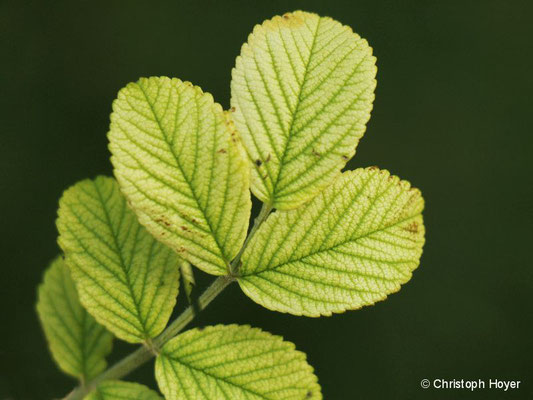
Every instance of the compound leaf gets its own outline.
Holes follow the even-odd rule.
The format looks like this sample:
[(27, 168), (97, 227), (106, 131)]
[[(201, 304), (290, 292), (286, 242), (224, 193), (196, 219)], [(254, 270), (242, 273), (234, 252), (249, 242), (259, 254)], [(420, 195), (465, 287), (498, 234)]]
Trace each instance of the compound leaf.
[(172, 248), (182, 257), (206, 272), (217, 275), (223, 275), (229, 272), (229, 263), (238, 252), (245, 239), (251, 207), (249, 188), (249, 169), (238, 137), (230, 120), (219, 104), (214, 103), (212, 96), (189, 83), (175, 79), (151, 77), (128, 85), (120, 91), (114, 103), (109, 136), (115, 174), (123, 191), (143, 225), (158, 239)]
[(399, 290), (401, 285), (411, 279), (412, 271), (418, 266), (424, 242), (424, 228), (422, 214), (424, 202), (419, 191), (410, 187), (409, 183), (376, 168), (370, 168), (346, 172), (329, 187), (306, 205), (296, 210), (272, 213), (255, 235), (244, 253), (238, 281), (244, 292), (255, 301), (269, 309), (299, 315), (314, 316), (327, 315), (372, 304)]
[(94, 320), (81, 305), (78, 296), (74, 283), (71, 278), (69, 270), (61, 257), (57, 257), (51, 264), (44, 275), (43, 283), (39, 286), (38, 292), (37, 311), (53, 357), (63, 372), (78, 378), (83, 382), (91, 379), (105, 369), (106, 365), (105, 356), (111, 352), (113, 336)]
[(101, 382), (87, 397), (86, 395), (85, 400), (159, 400), (163, 400), (161, 396), (156, 392), (145, 386), (137, 383), (113, 380)]
[(313, 197), (331, 183), (355, 152), (356, 147), (366, 128), (374, 97), (376, 68), (375, 59), (367, 42), (349, 28), (332, 19), (305, 12), (298, 11), (273, 18), (256, 27), (243, 46), (232, 74), (231, 102), (235, 124), (242, 137), (252, 168), (252, 191), (262, 201), (272, 203), (278, 209), (296, 208)]
[(175, 304), (179, 286), (179, 258), (173, 251), (157, 241), (139, 224), (135, 215), (127, 206), (125, 198), (121, 195), (118, 185), (113, 178), (99, 177), (94, 180), (86, 180), (78, 183), (66, 191), (60, 201), (57, 224), (60, 235), (58, 241), (64, 252), (79, 292), (81, 302), (94, 317), (118, 337), (129, 342), (142, 342), (159, 334), (164, 328)]
[(322, 399), (321, 392), (312, 368), (307, 362), (305, 354), (296, 350), (293, 344), (285, 341), (281, 338), (251, 327), (234, 325), (224, 326), (220, 325), (203, 329), (194, 329), (186, 332), (169, 341), (163, 348), (156, 362), (156, 378), (161, 391), (167, 400), (210, 400), (214, 399), (241, 400), (289, 400)]

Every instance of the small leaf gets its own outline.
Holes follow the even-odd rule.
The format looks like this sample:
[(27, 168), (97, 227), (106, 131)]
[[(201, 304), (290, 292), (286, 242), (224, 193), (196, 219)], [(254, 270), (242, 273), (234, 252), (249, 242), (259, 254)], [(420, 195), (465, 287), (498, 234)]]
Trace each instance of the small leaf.
[(203, 329), (194, 329), (186, 332), (169, 341), (163, 348), (156, 361), (156, 378), (161, 391), (167, 400), (265, 400), (289, 400), (322, 399), (321, 392), (312, 368), (307, 362), (305, 354), (295, 350), (294, 345), (259, 329), (235, 325), (224, 326), (220, 325)]
[(99, 384), (95, 390), (85, 397), (85, 400), (160, 400), (164, 399), (156, 392), (143, 385), (136, 383), (113, 380), (105, 381)]
[(61, 257), (57, 257), (44, 274), (44, 279), (38, 290), (37, 311), (42, 325), (53, 357), (62, 371), (80, 379), (83, 383), (91, 379), (105, 369), (106, 365), (105, 356), (111, 352), (113, 336), (94, 320), (80, 304), (75, 286), (68, 269)]
[(237, 134), (222, 107), (213, 101), (212, 96), (189, 83), (174, 79), (153, 77), (130, 84), (120, 91), (114, 103), (109, 136), (115, 174), (123, 192), (130, 202), (140, 221), (156, 238), (175, 250), (180, 256), (206, 272), (216, 275), (223, 275), (229, 272), (229, 264), (241, 248), (246, 235), (251, 206), (249, 187), (249, 170)]
[(94, 317), (118, 337), (129, 342), (142, 342), (159, 334), (164, 328), (175, 304), (179, 285), (179, 259), (171, 250), (155, 240), (138, 222), (134, 213), (128, 208), (115, 180), (107, 177), (98, 177), (94, 181), (86, 180), (78, 183), (66, 191), (60, 201), (57, 224), (60, 236), (58, 241), (66, 256), (66, 260), (78, 288), (81, 302)]
[(303, 207), (296, 210), (271, 214), (254, 236), (242, 257), (243, 263), (238, 281), (245, 294), (258, 303), (272, 310), (315, 317), (357, 308), (385, 299), (388, 294), (398, 291), (401, 285), (411, 279), (412, 271), (418, 266), (424, 242), (424, 227), (421, 213), (425, 204), (419, 191), (410, 187), (409, 183), (376, 168), (370, 168), (346, 172), (328, 188)]
[(366, 128), (374, 98), (376, 68), (375, 59), (367, 42), (349, 28), (332, 19), (301, 11), (296, 11), (266, 21), (256, 27), (243, 46), (232, 74), (231, 90), (234, 122), (242, 137), (252, 168), (252, 191), (262, 201), (272, 203), (278, 209), (296, 208), (316, 195), (332, 182), (355, 152), (356, 147)]
[(184, 289), (190, 304), (191, 301), (191, 295), (193, 288), (195, 285), (195, 281), (193, 269), (191, 264), (186, 261), (182, 261), (180, 264), (181, 277), (183, 281), (184, 285)]

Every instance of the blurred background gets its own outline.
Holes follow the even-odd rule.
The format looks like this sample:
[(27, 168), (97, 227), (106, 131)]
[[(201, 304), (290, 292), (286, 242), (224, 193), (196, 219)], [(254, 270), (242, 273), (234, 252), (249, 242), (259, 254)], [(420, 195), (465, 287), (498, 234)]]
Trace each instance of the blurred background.
[[(325, 399), (416, 399), (533, 398), (533, 322), (532, 207), (531, 133), (533, 7), (531, 1), (373, 1), (369, 0), (319, 1), (99, 1), (36, 1), (4, 0), (0, 2), (0, 257), (0, 399), (46, 399), (64, 396), (75, 382), (58, 371), (50, 356), (34, 310), (36, 288), (49, 261), (58, 253), (55, 223), (57, 202), (63, 190), (82, 178), (112, 174), (106, 137), (112, 102), (120, 88), (142, 76), (165, 75), (191, 81), (211, 93), (225, 108), (229, 107), (231, 70), (242, 45), (253, 26), (274, 15), (301, 8), (330, 16), (350, 26), (371, 43), (378, 60), (378, 84), (374, 109), (366, 134), (348, 168), (377, 165), (407, 179), (422, 190), (426, 201), (427, 241), (420, 266), (409, 283), (383, 303), (356, 311), (319, 319), (302, 318), (271, 312), (248, 300), (235, 285), (226, 290), (193, 324), (246, 323), (285, 337), (307, 354), (321, 382)], [(512, 392), (421, 389), (422, 379), (521, 379), (520, 389)], [(151, 363), (128, 377), (155, 387)], [(117, 341), (111, 363), (134, 347)], [(211, 277), (199, 275), (200, 286), (207, 285)]]

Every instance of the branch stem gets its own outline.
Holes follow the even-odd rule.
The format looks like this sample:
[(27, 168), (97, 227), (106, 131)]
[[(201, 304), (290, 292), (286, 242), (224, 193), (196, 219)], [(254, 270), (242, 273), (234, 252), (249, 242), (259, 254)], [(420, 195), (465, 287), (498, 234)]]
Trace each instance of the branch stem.
[(249, 243), (256, 233), (259, 228), (266, 219), (272, 210), (272, 204), (268, 203), (263, 203), (262, 207), (258, 216), (254, 219), (254, 224), (243, 245), (235, 258), (232, 262), (230, 266), (231, 276), (238, 276), (238, 271), (240, 267), (240, 263), (242, 255), (247, 247)]
[[(63, 399), (66, 400), (81, 400), (100, 383), (105, 380), (116, 379), (120, 379), (151, 359), (155, 356), (154, 349), (158, 349), (180, 332), (194, 319), (195, 315), (193, 307), (189, 306), (158, 336), (152, 342), (152, 346), (142, 346), (84, 385), (76, 388)], [(222, 276), (217, 278), (202, 294), (199, 298), (199, 311), (205, 309), (234, 279), (226, 276)]]

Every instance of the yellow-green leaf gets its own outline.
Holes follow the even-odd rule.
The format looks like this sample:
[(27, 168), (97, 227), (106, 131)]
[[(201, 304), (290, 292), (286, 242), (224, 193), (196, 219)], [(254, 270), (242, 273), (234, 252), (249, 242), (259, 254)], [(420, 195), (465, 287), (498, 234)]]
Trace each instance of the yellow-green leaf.
[(262, 201), (272, 203), (278, 209), (296, 208), (313, 197), (330, 184), (347, 162), (355, 153), (355, 149), (366, 128), (374, 98), (376, 68), (375, 59), (367, 42), (347, 27), (332, 19), (307, 12), (298, 11), (273, 18), (255, 27), (241, 51), (232, 74), (231, 90), (234, 122), (241, 136), (252, 166), (252, 191)]
[(220, 325), (203, 329), (194, 329), (181, 334), (167, 343), (156, 360), (156, 378), (161, 391), (167, 400), (287, 400), (322, 399), (321, 391), (312, 367), (307, 363), (305, 354), (296, 350), (293, 344), (285, 341), (281, 338), (251, 327), (234, 325), (224, 326)]
[(163, 400), (159, 394), (153, 390), (143, 385), (137, 383), (113, 380), (105, 381), (99, 384), (89, 395), (85, 397), (85, 400)]
[(189, 83), (174, 79), (153, 77), (130, 84), (120, 91), (114, 103), (109, 136), (115, 174), (123, 191), (142, 224), (157, 238), (178, 252), (180, 256), (206, 272), (217, 275), (225, 275), (229, 270), (229, 264), (238, 252), (245, 239), (251, 207), (249, 188), (249, 168), (232, 123), (219, 104), (214, 102), (212, 96)]
[(135, 215), (128, 207), (114, 178), (99, 177), (94, 180), (83, 180), (66, 191), (60, 201), (57, 224), (60, 235), (58, 241), (64, 252), (79, 292), (81, 302), (94, 317), (118, 337), (129, 342), (142, 342), (159, 334), (164, 328), (175, 304), (179, 286), (179, 259), (173, 251), (157, 241), (139, 224)]
[(424, 203), (419, 190), (410, 187), (409, 183), (376, 168), (370, 168), (346, 172), (329, 187), (305, 206), (295, 210), (271, 214), (252, 239), (242, 258), (241, 277), (237, 280), (244, 292), (256, 302), (270, 309), (297, 315), (315, 316), (326, 315), (372, 304), (399, 290), (401, 285), (411, 279), (412, 271), (418, 266), (424, 242), (424, 228), (422, 214)]
[(106, 365), (105, 356), (110, 353), (112, 344), (113, 336), (94, 320), (81, 305), (78, 296), (74, 283), (71, 278), (69, 270), (61, 257), (57, 257), (51, 264), (44, 275), (43, 283), (39, 286), (38, 292), (37, 311), (53, 357), (63, 372), (78, 378), (83, 382), (92, 378), (105, 369)]

